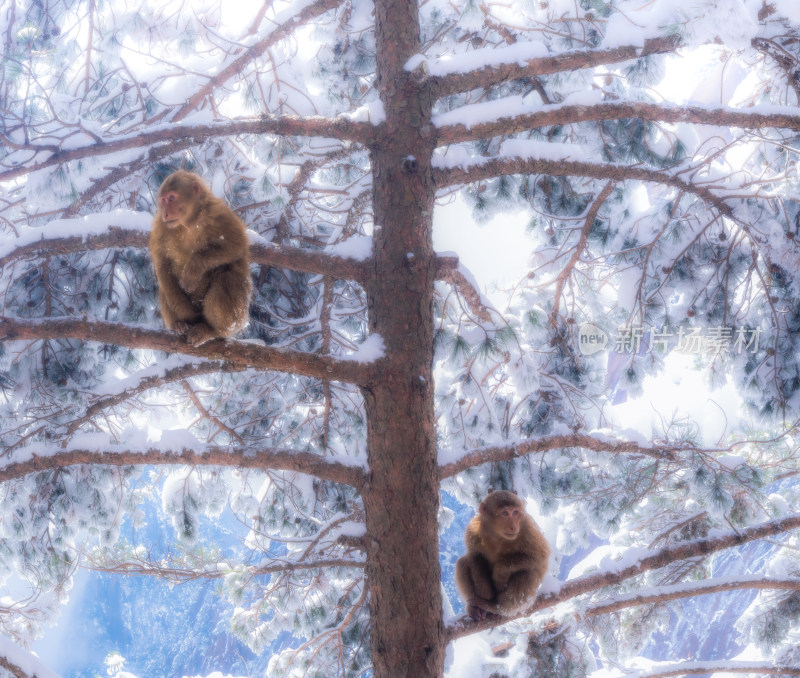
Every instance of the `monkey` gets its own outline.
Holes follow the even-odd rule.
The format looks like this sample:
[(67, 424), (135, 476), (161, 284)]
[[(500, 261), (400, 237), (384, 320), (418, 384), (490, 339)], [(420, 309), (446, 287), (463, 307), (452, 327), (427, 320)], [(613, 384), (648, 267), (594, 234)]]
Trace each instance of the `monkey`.
[(215, 197), (200, 177), (184, 170), (178, 170), (166, 178), (159, 188), (149, 245), (158, 283), (158, 297), (162, 316), (167, 328), (185, 333), (187, 342), (195, 348), (214, 338), (233, 336), (246, 326), (252, 286), (249, 268), (249, 244), (244, 224), (221, 199)]
[(549, 567), (550, 548), (545, 538), (531, 517), (525, 512), (522, 501), (511, 491), (490, 491), (479, 507), (478, 513), (468, 524), (465, 535), (467, 553), (457, 561), (455, 574), (458, 588), (466, 603), (467, 614), (477, 621), (489, 615), (509, 616), (523, 609), (533, 598)]

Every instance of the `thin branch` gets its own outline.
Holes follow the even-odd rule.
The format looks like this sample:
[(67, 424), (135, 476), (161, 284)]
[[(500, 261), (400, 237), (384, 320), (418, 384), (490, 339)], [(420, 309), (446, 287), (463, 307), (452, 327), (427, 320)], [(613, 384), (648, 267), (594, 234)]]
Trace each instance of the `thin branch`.
[(213, 360), (218, 360), (245, 367), (291, 373), (304, 376), (363, 385), (371, 383), (378, 364), (361, 362), (357, 359), (337, 358), (290, 350), (269, 347), (249, 342), (220, 339), (213, 340), (199, 347), (190, 346), (183, 335), (168, 331), (151, 329), (143, 326), (76, 319), (13, 319), (0, 316), (0, 339), (7, 341), (55, 339), (67, 338), (190, 355)]
[(87, 408), (79, 418), (70, 423), (67, 429), (67, 435), (71, 435), (83, 424), (87, 422), (104, 410), (108, 409), (149, 390), (158, 388), (172, 382), (180, 381), (187, 378), (211, 374), (237, 372), (248, 368), (240, 365), (233, 365), (226, 362), (210, 361), (199, 363), (188, 363), (172, 369), (167, 370), (161, 374), (143, 377), (139, 383), (118, 393), (107, 396), (97, 401)]
[[(653, 38), (645, 41), (643, 46), (628, 45), (610, 49), (567, 52), (552, 56), (533, 58), (521, 64), (518, 58), (512, 62), (481, 68), (468, 73), (451, 73), (441, 76), (431, 76), (430, 80), (433, 96), (437, 98), (474, 89), (491, 87), (513, 79), (526, 78), (606, 65), (631, 60), (658, 53), (674, 52), (677, 47), (677, 40), (670, 38)], [(487, 60), (498, 57), (500, 50), (486, 48)]]
[[(669, 123), (690, 123), (747, 129), (781, 128), (800, 132), (800, 115), (785, 113), (769, 113), (749, 112), (733, 109), (712, 109), (691, 105), (675, 107), (639, 102), (616, 102), (587, 105), (555, 105), (542, 107), (530, 113), (520, 113), (507, 117), (497, 118), (496, 109), (493, 109), (486, 122), (473, 122), (467, 127), (464, 123), (446, 124), (451, 116), (456, 121), (470, 106), (440, 115), (439, 121), (437, 141), (440, 145), (479, 140), (518, 133), (548, 126), (622, 119), (641, 119)], [(477, 112), (482, 104), (475, 104)]]
[(313, 19), (342, 4), (344, 0), (317, 0), (317, 2), (307, 6), (282, 24), (278, 25), (266, 36), (251, 46), (240, 56), (224, 67), (197, 92), (186, 100), (183, 106), (171, 117), (175, 121), (179, 121), (198, 108), (205, 98), (211, 94), (214, 90), (235, 76), (239, 76), (247, 65), (262, 55), (271, 47), (281, 40), (287, 37), (297, 28), (306, 24)]
[(491, 462), (507, 461), (522, 456), (564, 448), (582, 448), (604, 453), (638, 455), (671, 461), (676, 461), (675, 451), (681, 449), (695, 449), (690, 447), (675, 445), (655, 445), (647, 447), (635, 442), (597, 438), (587, 434), (575, 433), (571, 434), (561, 434), (523, 441), (507, 445), (483, 447), (467, 452), (456, 461), (440, 465), (440, 479), (452, 477), (470, 468)]
[[(265, 470), (293, 471), (352, 486), (358, 489), (362, 488), (366, 479), (364, 468), (339, 462), (310, 452), (274, 449), (256, 449), (249, 447), (223, 447), (198, 445), (191, 449), (167, 450), (154, 448), (137, 451), (105, 445), (102, 451), (78, 448), (54, 451), (44, 450), (41, 455), (32, 454), (23, 461), (12, 461), (0, 465), (0, 482), (16, 479), (31, 473), (68, 467), (80, 464), (90, 464), (114, 466), (164, 465), (219, 466)], [(18, 455), (25, 454), (27, 450), (19, 450)]]
[(600, 192), (586, 215), (579, 239), (574, 249), (572, 256), (556, 279), (556, 289), (553, 296), (553, 307), (550, 317), (551, 325), (556, 329), (562, 293), (566, 282), (580, 258), (583, 252), (600, 209), (609, 197), (615, 186), (615, 181), (609, 181)]
[(648, 551), (649, 555), (641, 555), (634, 563), (609, 570), (592, 573), (564, 583), (555, 591), (540, 594), (531, 606), (522, 612), (508, 617), (494, 617), (480, 621), (474, 621), (464, 615), (446, 629), (448, 641), (483, 630), (504, 624), (514, 619), (525, 617), (547, 608), (563, 603), (576, 597), (590, 593), (635, 577), (647, 571), (658, 569), (675, 562), (705, 556), (754, 541), (782, 534), (800, 527), (800, 515), (795, 514), (783, 518), (722, 535), (684, 542), (665, 547), (657, 551)]

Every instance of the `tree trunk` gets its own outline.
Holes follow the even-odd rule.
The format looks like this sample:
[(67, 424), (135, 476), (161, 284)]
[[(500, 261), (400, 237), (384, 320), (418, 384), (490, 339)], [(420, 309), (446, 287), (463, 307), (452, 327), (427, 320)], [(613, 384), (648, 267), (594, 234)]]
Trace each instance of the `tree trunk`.
[(379, 0), (376, 4), (377, 78), (387, 117), (372, 153), (374, 227), (374, 268), (368, 286), (369, 329), (383, 338), (387, 354), (374, 386), (364, 389), (368, 422), (369, 481), (365, 494), (372, 659), (375, 678), (439, 678), (443, 672), (445, 643), (438, 555), (439, 485), (436, 454), (432, 370), (433, 348), (433, 290), (435, 263), (432, 241), (432, 214), (435, 192), (430, 164), (434, 143), (430, 122), (431, 106), (429, 91), (404, 70), (404, 63), (420, 49), (416, 0)]

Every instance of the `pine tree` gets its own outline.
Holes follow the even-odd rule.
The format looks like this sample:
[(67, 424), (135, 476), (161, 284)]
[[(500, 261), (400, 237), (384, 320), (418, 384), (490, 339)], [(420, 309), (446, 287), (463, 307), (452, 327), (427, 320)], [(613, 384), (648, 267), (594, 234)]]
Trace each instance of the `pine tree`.
[[(788, 3), (659, 3), (657, 12), (626, 0), (511, 3), (324, 0), (231, 8), (229, 3), (127, 3), (69, 0), (60, 3), (14, 2), (0, 12), (0, 277), (4, 290), (0, 323), (1, 568), (13, 601), (0, 610), (0, 632), (24, 647), (68, 595), (77, 566), (171, 580), (215, 579), (232, 608), (231, 628), (280, 675), (442, 676), (448, 643), (493, 626), (515, 645), (504, 659), (487, 659), (485, 674), (582, 676), (607, 661), (634, 667), (683, 601), (742, 589), (755, 597), (737, 632), (764, 658), (738, 669), (798, 675), (798, 660), (791, 650), (798, 628), (794, 442), (800, 386), (796, 175), (800, 60), (797, 11)], [(155, 194), (163, 178), (179, 167), (200, 173), (249, 225), (255, 294), (246, 335), (193, 348), (162, 327), (147, 244)], [(490, 487), (516, 490), (537, 514), (557, 555), (541, 596), (516, 620), (444, 619), (439, 534), (447, 520), (440, 493), (474, 506)], [(520, 211), (529, 223), (530, 269), (501, 303), (491, 303), (458, 258), (434, 251), (433, 222), (454, 194), (485, 228)], [(709, 442), (709, 413), (661, 413), (650, 440), (617, 427), (612, 402), (639, 394), (680, 350), (696, 354), (711, 386), (735, 387), (748, 413), (731, 410), (721, 438)], [(658, 91), (677, 63), (711, 54), (720, 66), (706, 76), (721, 92), (703, 102), (664, 101)], [(752, 563), (721, 579), (720, 559), (738, 546), (769, 542), (778, 568)], [(38, 664), (2, 642), (0, 666), (16, 675), (32, 675)], [(607, 349), (591, 355), (579, 343), (588, 325), (606, 336)], [(220, 544), (220, 525), (235, 518), (241, 543)], [(172, 526), (152, 543), (147, 513)], [(279, 652), (276, 643), (286, 632), (298, 642)], [(568, 572), (589, 550), (598, 558)]]

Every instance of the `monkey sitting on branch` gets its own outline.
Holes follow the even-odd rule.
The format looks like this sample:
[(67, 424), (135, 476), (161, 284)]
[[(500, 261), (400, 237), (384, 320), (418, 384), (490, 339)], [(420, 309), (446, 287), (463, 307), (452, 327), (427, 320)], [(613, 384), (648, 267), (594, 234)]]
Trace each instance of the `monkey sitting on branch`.
[(520, 611), (534, 599), (537, 590), (547, 572), (550, 550), (547, 542), (533, 520), (525, 511), (522, 501), (511, 491), (496, 491), (488, 494), (479, 507), (479, 513), (469, 522), (465, 535), (467, 554), (458, 559), (456, 566), (456, 583), (466, 603), (467, 614), (478, 621), (489, 615), (510, 616)]
[(186, 334), (187, 342), (194, 347), (215, 338), (233, 336), (247, 325), (249, 301), (252, 289), (249, 267), (249, 244), (244, 224), (221, 199), (215, 197), (199, 176), (180, 169), (167, 177), (162, 184), (157, 195), (157, 211), (153, 221), (149, 246), (159, 286), (158, 295), (162, 316), (167, 327)]

